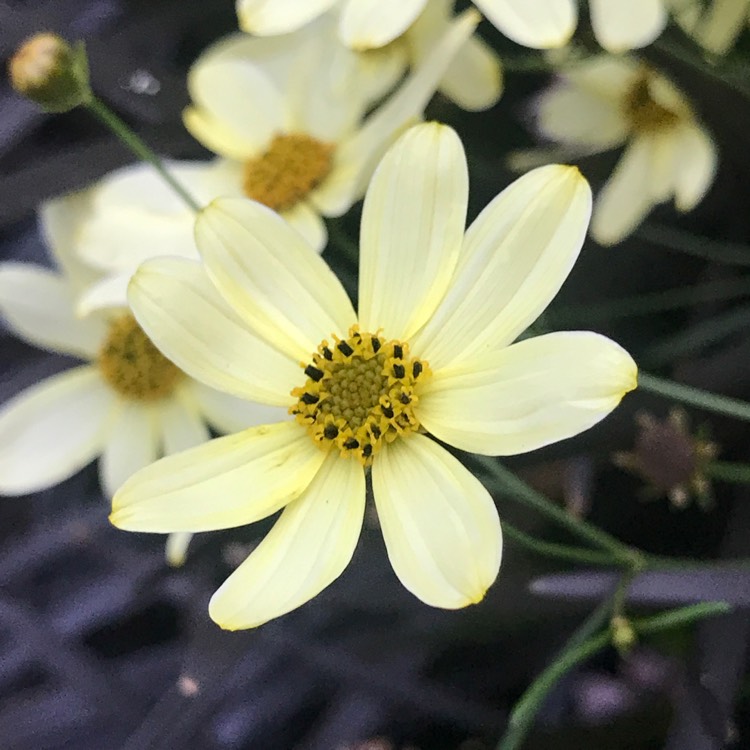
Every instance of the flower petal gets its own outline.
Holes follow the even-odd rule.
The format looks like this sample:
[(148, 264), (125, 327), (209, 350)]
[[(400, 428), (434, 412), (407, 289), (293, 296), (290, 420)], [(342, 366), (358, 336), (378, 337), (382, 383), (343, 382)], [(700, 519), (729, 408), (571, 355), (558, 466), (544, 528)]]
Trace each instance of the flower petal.
[(649, 136), (638, 136), (630, 142), (612, 174), (597, 196), (591, 224), (591, 235), (598, 244), (606, 246), (618, 243), (634, 230), (650, 211), (654, 203), (652, 195), (653, 186), (650, 182), (652, 174), (653, 157), (656, 140)]
[(573, 34), (577, 23), (577, 6), (574, 0), (474, 0), (476, 4), (489, 21), (505, 35), (516, 43), (533, 48), (555, 48), (564, 46)]
[(328, 237), (325, 224), (318, 213), (304, 201), (300, 201), (293, 207), (283, 212), (282, 217), (303, 236), (305, 240), (316, 252), (321, 253), (326, 246)]
[(102, 450), (114, 397), (94, 367), (86, 366), (66, 371), (40, 382), (11, 399), (0, 408), (0, 494), (20, 495), (46, 489), (68, 478), (90, 462)]
[(428, 55), (410, 74), (400, 88), (366, 119), (362, 127), (336, 149), (332, 171), (311, 195), (311, 199), (325, 216), (339, 216), (346, 212), (364, 193), (371, 175), (388, 146), (406, 126), (421, 118), (424, 109), (437, 88), (451, 61), (476, 28), (480, 17), (473, 9), (465, 12), (449, 25), (448, 29)]
[(570, 144), (584, 148), (589, 154), (613, 148), (623, 143), (628, 136), (630, 127), (622, 112), (621, 101), (592, 89), (564, 80), (559, 84), (553, 86), (539, 97), (536, 113), (536, 125), (544, 137), (563, 144)]
[(165, 457), (134, 475), (115, 495), (110, 520), (114, 525), (126, 530), (162, 533), (181, 531), (197, 532), (231, 528), (254, 522), (274, 513), (303, 492), (322, 465), (325, 455), (312, 441), (306, 431), (293, 421), (251, 428), (242, 432), (213, 440), (183, 452)]
[(215, 593), (209, 604), (209, 614), (223, 629), (234, 630), (255, 627), (297, 608), (317, 595), (340, 575), (351, 560), (361, 531), (365, 504), (365, 481), (363, 468), (355, 461), (342, 459), (332, 452), (303, 495), (288, 505), (270, 532), (248, 558)]
[(240, 431), (252, 426), (268, 424), (291, 419), (287, 409), (239, 399), (211, 388), (193, 380), (191, 387), (191, 394), (194, 399), (199, 410), (214, 429), (221, 433), (226, 434)]
[(501, 560), (502, 540), (500, 524), (496, 508), (487, 490), (460, 462), (439, 445), (425, 436), (414, 434), (403, 440), (398, 440), (386, 446), (372, 464), (372, 479), (376, 506), (390, 561), (402, 584), (417, 597), (429, 605), (450, 609), (460, 608), (480, 601), (497, 576)]
[(276, 213), (253, 201), (238, 199), (218, 199), (199, 215), (196, 225), (196, 240), (208, 272), (224, 298), (251, 327), (275, 346), (298, 360), (307, 361), (323, 339), (334, 333), (344, 336), (355, 320), (355, 314), (343, 287), (333, 272), (297, 232)]
[[(284, 105), (283, 98), (270, 77), (258, 66), (244, 60), (218, 59), (219, 60), (199, 61), (193, 66), (188, 76), (188, 87), (192, 98), (199, 110), (206, 112), (210, 119), (219, 122), (221, 138), (229, 134), (237, 138), (237, 146), (243, 143), (249, 147), (244, 159), (252, 157), (258, 149), (264, 149), (274, 134), (280, 129), (284, 120)], [(184, 123), (188, 128), (195, 122), (188, 117)], [(233, 153), (222, 154), (228, 157), (237, 157), (233, 148)], [(192, 134), (199, 138), (200, 130)]]
[[(193, 397), (193, 383), (188, 383), (174, 393), (172, 397), (163, 401), (158, 404), (158, 420), (161, 430), (161, 439), (164, 455), (171, 455), (202, 444), (210, 440), (211, 436), (207, 426), (201, 415), (198, 405)], [(248, 402), (239, 402), (244, 404)]]
[(616, 3), (611, 0), (590, 0), (590, 14), (593, 30), (597, 40), (610, 53), (620, 53), (631, 49), (642, 48), (652, 43), (663, 31), (668, 21), (668, 17), (663, 0), (620, 0)]
[(425, 384), (415, 413), (423, 426), (438, 439), (462, 450), (487, 455), (513, 455), (530, 451), (573, 436), (591, 427), (605, 417), (617, 406), (624, 394), (637, 386), (637, 367), (628, 353), (608, 338), (591, 332), (559, 332), (524, 340), (502, 350), (472, 358), (460, 366), (437, 372)]
[(135, 402), (122, 402), (116, 411), (116, 415), (109, 431), (99, 465), (100, 482), (107, 498), (111, 498), (123, 483), (137, 471), (152, 463), (158, 458), (160, 450), (160, 438), (156, 416), (151, 405)]
[(509, 344), (544, 310), (562, 285), (577, 257), (583, 242), (591, 209), (591, 194), (588, 184), (575, 168), (551, 164), (532, 171), (515, 181), (491, 202), (473, 223), (467, 232), (458, 268), (447, 292), (433, 316), (412, 341), (412, 352), (417, 356), (426, 358), (434, 371), (479, 352)]
[(86, 359), (94, 358), (107, 332), (106, 324), (102, 319), (80, 320), (75, 315), (75, 292), (65, 278), (46, 268), (28, 263), (7, 262), (0, 264), (0, 312), (16, 334), (36, 346)]
[(406, 31), (415, 20), (427, 3), (427, 0), (345, 0), (340, 19), (340, 35), (343, 42), (354, 49), (362, 51), (382, 47), (391, 42)]
[(363, 330), (373, 332), (383, 327), (386, 338), (409, 338), (428, 319), (445, 293), (459, 257), (465, 226), (468, 201), (468, 171), (463, 146), (455, 131), (436, 122), (412, 127), (389, 150), (373, 176), (364, 203), (361, 225), (359, 299), (359, 319)]
[(290, 406), (294, 400), (289, 393), (299, 384), (301, 371), (298, 365), (249, 331), (236, 317), (216, 291), (199, 263), (183, 259), (159, 258), (143, 264), (131, 282), (129, 289), (129, 299), (132, 310), (142, 328), (166, 356), (192, 377), (210, 386), (242, 398), (283, 406)]
[(320, 15), (334, 4), (335, 0), (306, 0), (302, 3), (297, 0), (237, 0), (236, 7), (240, 29), (248, 33), (262, 35), (284, 34), (300, 28)]
[(168, 535), (165, 547), (165, 557), (168, 564), (173, 567), (179, 567), (184, 564), (186, 558), (189, 545), (194, 535), (189, 532), (176, 532)]
[(127, 288), (133, 273), (129, 272), (116, 273), (102, 278), (91, 285), (79, 296), (75, 309), (76, 314), (79, 320), (88, 316), (93, 312), (102, 310), (127, 307)]
[(476, 35), (469, 38), (459, 50), (448, 68), (439, 85), (439, 91), (461, 108), (468, 111), (483, 111), (495, 105), (502, 95), (503, 89), (503, 78), (501, 62), (494, 50)]
[(716, 147), (711, 138), (700, 126), (686, 125), (681, 131), (678, 156), (675, 167), (675, 205), (678, 211), (684, 212), (692, 209), (701, 201), (711, 185), (716, 174), (718, 158)]

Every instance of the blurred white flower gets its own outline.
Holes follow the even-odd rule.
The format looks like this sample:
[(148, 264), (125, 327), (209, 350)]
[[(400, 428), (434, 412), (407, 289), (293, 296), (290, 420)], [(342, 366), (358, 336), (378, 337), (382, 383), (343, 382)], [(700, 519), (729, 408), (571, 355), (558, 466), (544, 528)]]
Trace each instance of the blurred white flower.
[(234, 42), (230, 49), (211, 50), (192, 67), (187, 83), (194, 103), (184, 111), (186, 128), (207, 147), (228, 160), (225, 169), (234, 170), (245, 195), (277, 211), (316, 248), (324, 247), (327, 233), (321, 216), (335, 217), (344, 214), (362, 195), (380, 156), (405, 127), (420, 118), (452, 58), (471, 35), (480, 17), (470, 10), (448, 25), (445, 34), (395, 92), (365, 118), (373, 99), (372, 75), (351, 59), (354, 55), (339, 44), (330, 16), (323, 16), (291, 45), (289, 39), (265, 40), (269, 62), (255, 63), (240, 56), (241, 48)]
[[(353, 49), (366, 50), (385, 46), (406, 32), (428, 5), (434, 4), (437, 0), (237, 0), (236, 5), (240, 28), (249, 33), (259, 35), (283, 34), (300, 28), (329, 9), (336, 7), (340, 10), (338, 29), (341, 40)], [(534, 48), (552, 48), (564, 45), (573, 33), (577, 19), (577, 5), (575, 0), (474, 0), (474, 3), (493, 25), (508, 37), (519, 44)]]
[[(30, 263), (8, 262), (0, 264), (0, 312), (13, 332), (33, 345), (86, 361), (24, 390), (0, 407), (0, 494), (21, 495), (45, 489), (68, 478), (99, 455), (100, 484), (109, 498), (132, 473), (166, 454), (177, 452), (210, 439), (208, 425), (223, 433), (283, 416), (283, 411), (236, 399), (194, 381), (157, 350), (126, 309), (98, 312), (82, 319), (75, 314), (76, 296), (92, 278), (71, 253), (76, 223), (70, 214), (86, 205), (80, 196), (49, 203), (41, 212), (45, 232), (57, 251), (57, 262), (65, 270), (61, 272)], [(173, 537), (169, 551), (171, 563), (179, 563), (190, 536)]]
[[(357, 53), (346, 47), (348, 55), (336, 47), (337, 53), (347, 64), (369, 69), (373, 78), (380, 81), (388, 87), (392, 86), (408, 67), (419, 67), (449, 28), (454, 19), (453, 0), (430, 0), (411, 24), (386, 45)], [(472, 34), (461, 46), (449, 66), (439, 85), (438, 90), (461, 108), (474, 111), (486, 109), (496, 103), (502, 93), (502, 73), (499, 56), (476, 34)], [(335, 25), (338, 16), (331, 12), (328, 16), (329, 23)], [(259, 37), (243, 37), (251, 38), (257, 46)], [(336, 31), (334, 26), (328, 33)]]
[(520, 171), (534, 164), (573, 159), (626, 145), (623, 156), (596, 199), (590, 231), (596, 241), (605, 246), (619, 242), (635, 229), (655, 205), (673, 198), (676, 209), (681, 212), (689, 211), (699, 203), (712, 183), (717, 168), (717, 150), (710, 136), (698, 120), (686, 97), (666, 78), (639, 61), (629, 58), (602, 56), (561, 72), (558, 81), (538, 98), (535, 107), (536, 124), (541, 135), (559, 144), (558, 148), (511, 155), (511, 164)]

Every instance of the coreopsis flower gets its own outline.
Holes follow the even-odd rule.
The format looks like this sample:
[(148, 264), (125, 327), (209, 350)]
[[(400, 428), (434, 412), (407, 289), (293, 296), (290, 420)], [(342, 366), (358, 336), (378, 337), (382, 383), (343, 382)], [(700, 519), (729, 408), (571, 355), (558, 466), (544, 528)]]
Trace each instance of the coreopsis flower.
[[(628, 58), (602, 56), (562, 72), (557, 83), (540, 96), (535, 107), (536, 124), (542, 136), (559, 144), (552, 158), (574, 158), (626, 146), (622, 157), (596, 199), (590, 232), (599, 244), (609, 245), (619, 242), (637, 227), (654, 206), (673, 198), (676, 209), (681, 212), (689, 211), (699, 203), (712, 183), (717, 168), (717, 154), (715, 145), (686, 98), (669, 80), (644, 63)], [(517, 155), (514, 160), (517, 166), (528, 164), (530, 159)], [(532, 153), (531, 159), (544, 160), (544, 152)]]
[[(236, 5), (240, 28), (249, 33), (260, 35), (282, 34), (302, 27), (336, 5), (340, 8), (339, 36), (346, 45), (358, 50), (367, 50), (385, 46), (404, 34), (433, 0), (237, 0)], [(503, 34), (519, 44), (534, 48), (551, 48), (563, 46), (573, 33), (577, 19), (576, 0), (475, 0), (474, 4)]]
[(225, 629), (251, 628), (302, 605), (335, 580), (352, 558), (364, 518), (366, 472), (370, 470), (376, 507), (391, 564), (404, 586), (423, 601), (437, 607), (458, 608), (480, 601), (500, 570), (501, 532), (496, 507), (484, 486), (432, 437), (460, 449), (494, 456), (522, 453), (576, 434), (602, 419), (636, 383), (636, 365), (625, 351), (605, 337), (589, 332), (555, 333), (512, 343), (556, 295), (580, 251), (590, 214), (590, 188), (574, 167), (547, 166), (526, 174), (495, 198), (464, 234), (468, 197), (468, 172), (461, 142), (452, 129), (432, 122), (409, 129), (385, 155), (368, 188), (362, 215), (358, 316), (336, 276), (298, 233), (264, 205), (240, 199), (219, 199), (199, 214), (195, 235), (204, 265), (181, 259), (156, 259), (143, 264), (131, 283), (129, 297), (138, 322), (169, 358), (195, 377), (230, 394), (288, 408), (295, 420), (250, 429), (166, 458), (134, 475), (114, 497), (111, 521), (122, 529), (152, 532), (205, 531), (249, 524), (284, 509), (269, 534), (214, 594), (209, 613)]
[[(47, 235), (59, 250), (57, 257), (65, 273), (30, 263), (8, 262), (0, 264), (0, 312), (15, 334), (36, 346), (85, 361), (30, 387), (0, 406), (0, 494), (21, 495), (45, 489), (67, 479), (100, 454), (99, 472), (102, 488), (110, 498), (130, 474), (167, 453), (176, 452), (210, 439), (208, 424), (225, 433), (268, 419), (276, 410), (226, 396), (190, 378), (156, 349), (127, 309), (101, 311), (82, 319), (76, 315), (76, 296), (90, 279), (70, 252), (76, 230), (69, 218), (78, 197), (49, 204), (42, 213)], [(189, 539), (184, 535), (172, 538), (167, 552), (172, 562), (179, 562)]]
[[(211, 53), (192, 67), (187, 81), (194, 104), (186, 109), (183, 121), (190, 132), (207, 147), (229, 160), (246, 195), (278, 212), (315, 245), (325, 245), (326, 231), (321, 216), (342, 216), (364, 193), (368, 179), (384, 150), (408, 124), (421, 117), (422, 111), (434, 92), (450, 60), (475, 28), (480, 17), (470, 10), (450, 25), (449, 29), (418, 68), (414, 70), (400, 88), (363, 120), (371, 102), (370, 76), (363, 78), (361, 91), (356, 75), (342, 76), (335, 66), (337, 40), (326, 17), (320, 20), (320, 33), (309, 34), (289, 50), (293, 58), (281, 65), (277, 59), (272, 70), (232, 55)], [(354, 65), (347, 70), (353, 74), (360, 70)]]

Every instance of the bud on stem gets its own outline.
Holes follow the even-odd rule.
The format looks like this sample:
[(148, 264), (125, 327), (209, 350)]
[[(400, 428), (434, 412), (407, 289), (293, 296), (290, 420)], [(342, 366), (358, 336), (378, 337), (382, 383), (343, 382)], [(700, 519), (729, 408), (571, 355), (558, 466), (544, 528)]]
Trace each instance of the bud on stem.
[(9, 73), (11, 84), (16, 91), (49, 112), (65, 112), (90, 101), (92, 95), (89, 83), (88, 61), (83, 43), (79, 42), (72, 46), (66, 40), (54, 33), (45, 32), (34, 35), (21, 45), (9, 62)]

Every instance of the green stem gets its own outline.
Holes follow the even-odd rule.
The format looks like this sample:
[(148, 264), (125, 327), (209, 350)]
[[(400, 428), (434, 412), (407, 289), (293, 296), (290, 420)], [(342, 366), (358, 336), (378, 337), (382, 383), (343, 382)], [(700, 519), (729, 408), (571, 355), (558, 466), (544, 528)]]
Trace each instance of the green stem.
[(726, 75), (715, 66), (708, 65), (703, 58), (706, 52), (695, 53), (681, 45), (674, 42), (663, 36), (653, 42), (653, 46), (685, 64), (699, 71), (705, 75), (721, 82), (743, 96), (750, 98), (750, 89), (742, 78), (735, 79)]
[(687, 287), (675, 288), (635, 295), (601, 303), (574, 305), (556, 308), (548, 311), (548, 316), (553, 320), (556, 327), (574, 324), (584, 321), (588, 323), (598, 320), (608, 320), (656, 313), (697, 303), (731, 299), (750, 295), (750, 279), (740, 278), (712, 281)]
[(737, 399), (716, 394), (697, 388), (673, 382), (641, 371), (638, 377), (639, 388), (646, 391), (709, 411), (743, 420), (750, 421), (750, 403)]
[(642, 225), (634, 232), (634, 236), (661, 247), (697, 257), (729, 265), (750, 266), (750, 246), (736, 243), (713, 240), (705, 237), (695, 235), (684, 230), (651, 222)]
[(516, 543), (542, 556), (558, 559), (562, 559), (580, 563), (601, 566), (611, 566), (621, 564), (621, 562), (611, 554), (592, 550), (539, 540), (515, 527), (504, 520), (502, 524), (503, 534)]
[[(610, 645), (611, 635), (609, 630), (596, 634), (616, 606), (618, 597), (627, 585), (622, 579), (614, 594), (598, 607), (594, 612), (571, 637), (564, 648), (550, 666), (545, 669), (529, 687), (516, 705), (510, 717), (508, 728), (497, 746), (497, 750), (516, 750), (524, 740), (540, 708), (554, 686), (566, 673)], [(693, 605), (658, 614), (652, 617), (634, 620), (630, 624), (638, 635), (648, 634), (692, 623), (700, 619), (729, 612), (730, 608), (725, 602), (713, 602)]]
[(708, 464), (704, 470), (706, 474), (712, 478), (727, 482), (738, 483), (750, 483), (750, 465), (739, 463), (714, 461)]
[(202, 209), (197, 202), (187, 191), (167, 170), (159, 158), (134, 131), (97, 97), (93, 95), (85, 106), (113, 132), (138, 158), (151, 164), (160, 175), (193, 211), (198, 212)]
[(571, 515), (525, 483), (514, 474), (505, 468), (495, 458), (473, 455), (471, 460), (480, 466), (508, 492), (511, 498), (534, 509), (578, 537), (584, 539), (600, 549), (605, 550), (612, 555), (613, 561), (640, 570), (645, 566), (645, 557), (638, 551), (620, 542), (615, 538), (594, 526)]

